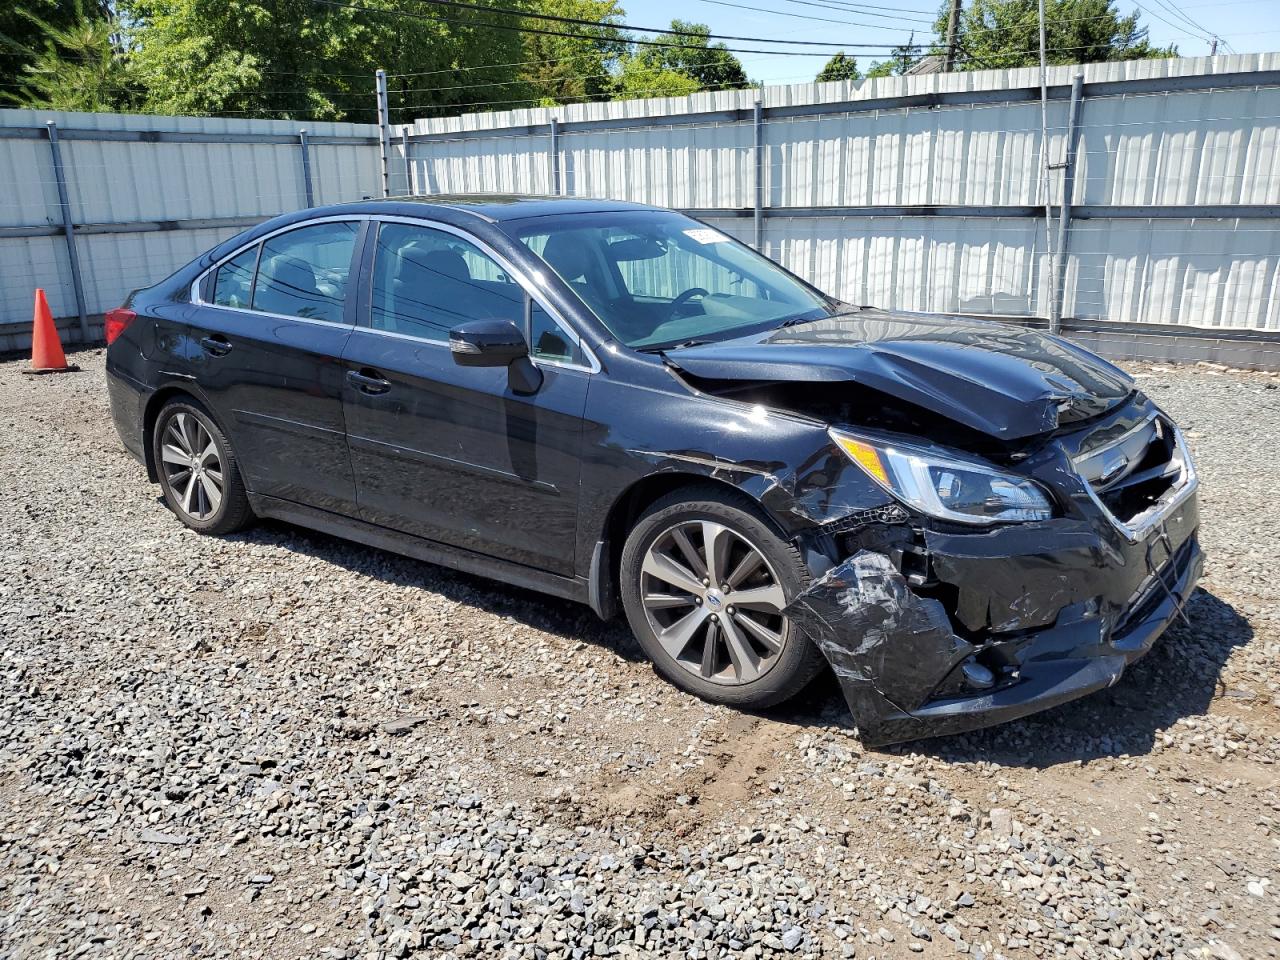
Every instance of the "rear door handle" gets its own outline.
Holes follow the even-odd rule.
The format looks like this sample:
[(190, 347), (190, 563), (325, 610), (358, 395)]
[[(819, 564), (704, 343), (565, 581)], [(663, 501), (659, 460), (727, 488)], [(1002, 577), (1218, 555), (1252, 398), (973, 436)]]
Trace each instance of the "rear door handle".
[(232, 349), (232, 345), (229, 340), (219, 335), (214, 335), (203, 338), (200, 342), (203, 349), (212, 356), (219, 357), (227, 355)]
[(366, 368), (360, 371), (348, 371), (347, 376), (348, 381), (357, 389), (366, 394), (373, 395), (383, 394), (389, 391), (391, 386), (391, 382), (379, 376), (377, 372)]

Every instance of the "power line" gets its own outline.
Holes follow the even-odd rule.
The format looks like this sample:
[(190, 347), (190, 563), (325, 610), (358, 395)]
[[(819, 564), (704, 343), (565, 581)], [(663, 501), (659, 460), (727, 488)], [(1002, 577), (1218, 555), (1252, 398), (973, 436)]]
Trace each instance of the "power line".
[[(396, 89), (392, 87), (388, 92), (401, 97), (411, 93), (435, 93), (527, 84), (562, 84), (580, 80), (599, 79), (616, 79), (616, 75), (609, 72), (549, 77), (520, 77), (510, 80), (461, 84), (439, 87), (417, 87)], [(751, 84), (743, 84), (739, 86), (743, 89), (749, 88)], [(447, 103), (439, 106), (449, 106)]]
[[(470, 108), (516, 104), (537, 104), (548, 98), (545, 95), (541, 97), (519, 98), (473, 102), (457, 104), (421, 104), (390, 108), (394, 112), (409, 112), (417, 110), (465, 110)], [(552, 98), (561, 102), (556, 105), (563, 105), (567, 102), (583, 103), (612, 101), (616, 98), (611, 91), (594, 94), (574, 94), (563, 97)], [(663, 93), (666, 88), (650, 88), (629, 92), (636, 95), (658, 94)], [(710, 85), (700, 92), (710, 92), (711, 88), (728, 89), (751, 89), (747, 87), (734, 88), (725, 83)], [(672, 96), (685, 96), (679, 93)]]
[(1157, 4), (1179, 18), (1193, 30), (1198, 30), (1210, 36), (1214, 35), (1197, 22), (1193, 20), (1174, 3), (1173, 0), (1154, 0)]
[(550, 21), (579, 26), (614, 29), (692, 38), (700, 40), (728, 40), (745, 42), (829, 47), (831, 43), (815, 41), (788, 40), (747, 36), (716, 34), (670, 28), (657, 28), (532, 12), (505, 7), (491, 6), (467, 2), (463, 0), (416, 0), (425, 4), (489, 13), (509, 15), (529, 19)]
[[(614, 74), (602, 73), (549, 78), (532, 78), (437, 87), (412, 88), (391, 92), (401, 96), (416, 93), (437, 93), (521, 84), (525, 83), (560, 84), (583, 80), (612, 78)], [(398, 113), (433, 110), (462, 111), (484, 107), (537, 104), (549, 98), (545, 95), (523, 98), (496, 99), (461, 103), (420, 103), (391, 107), (392, 111)], [(630, 95), (619, 97), (616, 91), (603, 91), (596, 93), (569, 94), (552, 97), (558, 104), (604, 102), (620, 99), (632, 99)], [(706, 85), (699, 93), (723, 89), (750, 89), (728, 82)], [(1092, 49), (1095, 45), (1078, 45), (1067, 47), (1047, 47), (1048, 53), (1061, 53), (1084, 49)], [(652, 88), (630, 92), (630, 94), (640, 95), (664, 92), (664, 88)], [(1002, 52), (1001, 56), (1038, 53), (1038, 49)], [(973, 56), (962, 50), (967, 56)]]
[[(599, 41), (601, 37), (587, 34), (566, 32), (540, 28), (462, 19), (391, 8), (375, 8), (333, 0), (311, 0), (316, 4), (353, 10), (383, 16), (392, 16), (436, 22), (456, 23), (465, 26), (487, 28), (509, 32), (556, 36), (582, 40)], [(726, 52), (780, 56), (807, 57), (815, 55), (802, 51), (718, 47)], [(620, 43), (662, 48), (687, 50), (689, 45), (667, 42), (636, 39), (620, 39)], [(860, 48), (892, 49), (898, 45), (891, 44), (846, 44), (813, 42), (829, 48), (832, 54), (838, 49)], [(634, 29), (624, 24), (614, 24), (615, 29)], [(792, 42), (788, 41), (761, 40), (757, 42)]]
[(313, 77), (319, 76), (328, 77), (358, 78), (367, 80), (370, 76), (368, 72), (358, 73), (334, 73), (321, 69), (311, 71), (301, 72), (278, 71), (272, 70), (259, 70), (258, 72), (264, 75)]
[[(426, 71), (398, 74), (387, 74), (388, 79), (414, 78), (419, 77), (482, 70), (492, 70), (509, 67), (517, 67), (574, 61), (578, 60), (580, 55), (573, 55), (562, 57), (558, 57), (493, 64), (453, 67), (430, 71)], [(361, 75), (367, 79), (368, 75)]]
[(853, 3), (847, 3), (842, 0), (828, 0), (828, 2), (818, 2), (818, 0), (785, 0), (788, 2), (827, 9), (856, 11), (860, 12), (864, 10), (881, 10), (896, 13), (913, 13), (927, 15), (932, 15), (934, 11), (912, 8), (901, 8), (877, 4)]
[[(1135, 4), (1135, 9), (1140, 12), (1152, 16), (1176, 30), (1181, 30), (1185, 31), (1188, 28), (1183, 24), (1175, 23), (1160, 14), (1150, 7), (1145, 7)], [(1202, 34), (1197, 34), (1193, 37), (1204, 41), (1208, 41), (1209, 37)]]
[(1224, 2), (1218, 3), (1200, 3), (1187, 5), (1185, 9), (1193, 9), (1216, 8), (1228, 6), (1234, 6), (1247, 5), (1259, 3), (1272, 3), (1274, 0), (1224, 0)]
[[(892, 29), (881, 25), (794, 13), (738, 3), (727, 0), (701, 0), (701, 2), (722, 6), (764, 13), (794, 19), (800, 19), (825, 23), (831, 23), (875, 29)], [(860, 15), (924, 24), (932, 22), (924, 19), (899, 16), (895, 17), (889, 14), (884, 14), (867, 12)]]

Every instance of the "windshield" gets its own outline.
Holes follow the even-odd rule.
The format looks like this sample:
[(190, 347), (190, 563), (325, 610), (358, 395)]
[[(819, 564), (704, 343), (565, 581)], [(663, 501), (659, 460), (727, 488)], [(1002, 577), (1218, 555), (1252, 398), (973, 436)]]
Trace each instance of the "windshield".
[(691, 342), (722, 339), (776, 327), (783, 323), (829, 317), (838, 313), (835, 302), (819, 294), (764, 257), (718, 231), (682, 215), (664, 211), (627, 211), (538, 218), (507, 223), (505, 227), (541, 257), (575, 292), (617, 339), (636, 350), (655, 350)]

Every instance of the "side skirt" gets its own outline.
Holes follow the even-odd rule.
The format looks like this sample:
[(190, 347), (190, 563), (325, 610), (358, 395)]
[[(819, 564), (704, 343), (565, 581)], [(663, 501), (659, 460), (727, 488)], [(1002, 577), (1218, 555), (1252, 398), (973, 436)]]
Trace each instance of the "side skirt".
[(584, 604), (591, 603), (589, 584), (583, 580), (561, 576), (421, 538), (345, 516), (271, 497), (250, 494), (251, 505), (258, 516), (273, 518), (367, 545), (449, 568)]

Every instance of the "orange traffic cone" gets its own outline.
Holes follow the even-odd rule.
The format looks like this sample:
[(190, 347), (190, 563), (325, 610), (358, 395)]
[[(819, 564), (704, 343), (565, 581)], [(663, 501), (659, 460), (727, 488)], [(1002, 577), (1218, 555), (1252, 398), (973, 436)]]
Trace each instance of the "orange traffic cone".
[(78, 371), (79, 367), (67, 363), (56, 327), (43, 289), (36, 288), (35, 295), (32, 343), (32, 356), (31, 367), (23, 372), (30, 374), (37, 374)]

